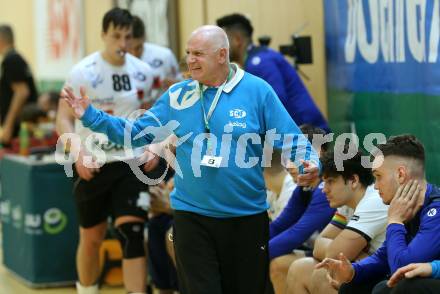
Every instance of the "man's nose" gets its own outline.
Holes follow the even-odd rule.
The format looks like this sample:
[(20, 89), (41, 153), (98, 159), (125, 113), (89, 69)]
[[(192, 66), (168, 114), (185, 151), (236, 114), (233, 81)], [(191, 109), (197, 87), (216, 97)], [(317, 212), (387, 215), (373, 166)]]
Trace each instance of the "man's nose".
[(121, 41), (119, 43), (120, 48), (126, 50), (128, 48), (129, 42), (129, 41), (125, 39), (121, 39)]
[(191, 54), (187, 55), (187, 62), (190, 63), (194, 63), (196, 60), (195, 56)]

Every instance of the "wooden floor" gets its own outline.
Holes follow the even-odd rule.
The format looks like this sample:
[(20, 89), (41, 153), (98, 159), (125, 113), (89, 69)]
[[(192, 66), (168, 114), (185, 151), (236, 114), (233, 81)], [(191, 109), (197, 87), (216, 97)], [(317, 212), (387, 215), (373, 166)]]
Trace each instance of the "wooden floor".
[[(11, 273), (3, 266), (3, 262), (2, 258), (3, 256), (1, 242), (1, 222), (0, 225), (0, 294), (76, 294), (76, 290), (73, 286), (69, 287), (57, 288), (33, 289), (28, 287), (20, 281)], [(121, 287), (103, 287), (100, 292), (100, 294), (126, 294), (125, 290)]]
[[(0, 293), (3, 294), (76, 294), (76, 291), (74, 287), (53, 288), (41, 289), (33, 289), (26, 286), (14, 277), (11, 273), (6, 270), (2, 264), (0, 267)], [(105, 287), (99, 292), (102, 294), (121, 294), (126, 293), (123, 288), (113, 288)]]
[[(77, 294), (76, 290), (74, 286), (67, 287), (49, 288), (37, 289), (29, 287), (17, 278), (14, 274), (7, 270), (3, 264), (2, 240), (1, 227), (1, 221), (0, 223), (0, 294)], [(123, 287), (112, 287), (104, 285), (100, 290), (100, 294), (125, 294), (126, 292)], [(159, 294), (158, 290), (154, 288), (153, 293), (155, 294)]]

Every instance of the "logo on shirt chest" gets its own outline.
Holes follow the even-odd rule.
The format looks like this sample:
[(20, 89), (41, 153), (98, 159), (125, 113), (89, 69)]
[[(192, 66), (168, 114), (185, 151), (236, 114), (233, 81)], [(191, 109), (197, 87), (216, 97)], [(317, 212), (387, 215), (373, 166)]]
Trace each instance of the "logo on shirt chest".
[(239, 109), (233, 109), (229, 111), (229, 116), (233, 118), (238, 119), (246, 117), (246, 111)]
[(165, 63), (162, 60), (158, 59), (153, 59), (150, 63), (149, 61), (149, 65), (154, 68), (158, 68), (162, 66)]
[(182, 110), (190, 107), (194, 105), (200, 98), (196, 88), (197, 82), (193, 81), (187, 84), (187, 89), (182, 93), (183, 88), (178, 86), (170, 88), (169, 92), (170, 102), (171, 107), (177, 110)]
[[(238, 127), (244, 129), (246, 129), (247, 126), (245, 118), (247, 114), (246, 111), (236, 108), (235, 109), (229, 110), (229, 116), (230, 120), (227, 124), (233, 127)], [(234, 119), (233, 121), (231, 120)]]
[(146, 75), (139, 71), (139, 72), (134, 73), (133, 76), (134, 79), (140, 81), (140, 82), (144, 82), (147, 78)]
[(99, 86), (97, 85), (103, 84), (104, 80), (100, 75), (98, 75), (92, 79), (91, 82), (92, 87), (95, 89)]

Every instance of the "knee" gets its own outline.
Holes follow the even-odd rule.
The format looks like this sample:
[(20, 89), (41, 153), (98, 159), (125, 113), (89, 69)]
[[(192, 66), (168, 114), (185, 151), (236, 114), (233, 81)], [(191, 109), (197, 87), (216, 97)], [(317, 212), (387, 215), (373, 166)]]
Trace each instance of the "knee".
[(313, 258), (308, 257), (302, 258), (295, 261), (290, 265), (287, 276), (287, 281), (288, 289), (293, 289), (300, 285), (303, 287), (308, 284), (308, 280), (309, 281), (315, 265), (316, 263)]
[(273, 259), (272, 259), (270, 263), (270, 274), (271, 278), (275, 277), (283, 273), (286, 274), (288, 269), (284, 268), (282, 262), (280, 262), (280, 257), (277, 258)]
[(116, 232), (117, 237), (121, 244), (122, 251), (124, 259), (129, 259), (141, 257), (145, 257), (144, 236), (144, 224), (140, 222), (131, 222), (127, 223), (123, 223), (117, 227)]
[(300, 258), (299, 260), (293, 262), (289, 267), (286, 279), (286, 283), (288, 292), (293, 292), (293, 290), (297, 284), (301, 282), (299, 280), (301, 276), (300, 273), (302, 262)]
[(95, 236), (89, 236), (81, 238), (80, 244), (86, 249), (89, 250), (99, 250), (100, 247), (102, 243), (103, 239), (94, 237)]
[(391, 293), (395, 294), (414, 293), (420, 293), (421, 287), (420, 287), (422, 283), (423, 286), (423, 279), (420, 279), (417, 278), (413, 279), (404, 279), (399, 282), (398, 283), (394, 288)]
[[(295, 279), (297, 280), (303, 275), (305, 271), (310, 268), (309, 264), (310, 264), (309, 258), (300, 258), (292, 263), (289, 268), (288, 271), (288, 275), (291, 279)], [(306, 273), (309, 275), (312, 273)]]
[(314, 269), (311, 275), (311, 280), (310, 285), (312, 294), (313, 293), (325, 293), (331, 286), (328, 281), (327, 278), (327, 271), (324, 269)]
[(304, 263), (303, 259), (302, 258), (293, 262), (290, 266), (288, 270), (287, 277), (286, 281), (287, 283), (288, 288), (292, 288), (294, 285), (294, 284), (298, 282), (301, 277), (302, 268)]
[(105, 233), (104, 234), (97, 230), (93, 229), (81, 229), (80, 234), (80, 246), (87, 251), (98, 251), (103, 241)]
[[(387, 284), (388, 280), (384, 280), (379, 282), (373, 287), (371, 294), (390, 294), (392, 289), (387, 286)], [(408, 292), (410, 293), (412, 293), (413, 292)], [(406, 293), (408, 293), (407, 292), (403, 292)], [(394, 293), (393, 291), (392, 293)], [(402, 293), (401, 291), (400, 293)]]

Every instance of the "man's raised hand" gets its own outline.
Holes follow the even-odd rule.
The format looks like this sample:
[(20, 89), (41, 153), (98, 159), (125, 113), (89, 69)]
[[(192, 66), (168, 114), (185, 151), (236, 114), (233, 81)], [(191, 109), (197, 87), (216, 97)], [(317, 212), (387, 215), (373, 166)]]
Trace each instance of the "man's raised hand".
[(61, 96), (67, 103), (72, 109), (75, 117), (79, 119), (84, 115), (85, 111), (89, 105), (90, 104), (90, 100), (86, 94), (85, 89), (84, 87), (80, 87), (80, 97), (76, 96), (75, 95), (72, 88), (70, 87), (64, 87), (61, 92)]

